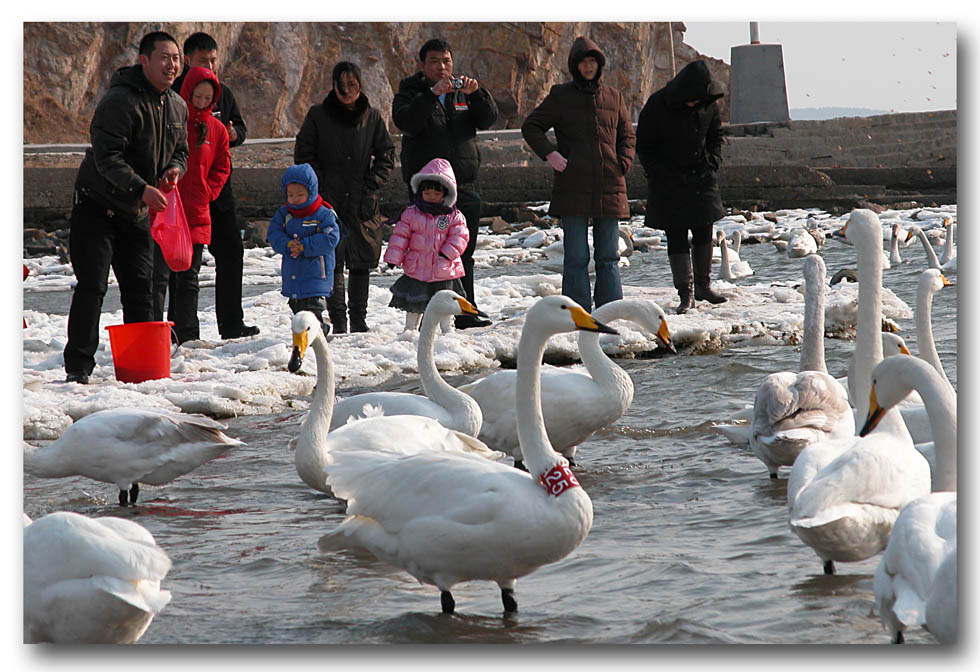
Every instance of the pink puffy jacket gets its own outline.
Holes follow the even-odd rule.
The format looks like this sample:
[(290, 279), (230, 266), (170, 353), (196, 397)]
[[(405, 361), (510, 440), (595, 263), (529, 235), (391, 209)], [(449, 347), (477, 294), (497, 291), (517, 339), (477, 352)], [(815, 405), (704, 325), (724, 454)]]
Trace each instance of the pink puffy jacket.
[(411, 188), (417, 192), (420, 181), (427, 179), (440, 181), (448, 190), (443, 204), (452, 208), (450, 213), (443, 215), (428, 214), (413, 205), (405, 210), (395, 225), (383, 261), (402, 267), (407, 276), (423, 282), (445, 281), (461, 277), (465, 274), (460, 257), (469, 242), (469, 233), (465, 218), (454, 205), (456, 198), (456, 181), (449, 162), (436, 157), (411, 178)]

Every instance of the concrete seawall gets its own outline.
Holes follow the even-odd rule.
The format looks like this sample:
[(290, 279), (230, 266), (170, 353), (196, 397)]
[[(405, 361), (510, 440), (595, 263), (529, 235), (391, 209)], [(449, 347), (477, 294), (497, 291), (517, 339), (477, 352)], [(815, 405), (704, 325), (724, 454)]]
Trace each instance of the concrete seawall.
[[(796, 207), (818, 207), (832, 211), (845, 211), (868, 202), (884, 205), (914, 201), (926, 205), (956, 202), (957, 116), (954, 110), (813, 121), (797, 121), (726, 126), (723, 166), (719, 175), (723, 199), (728, 206), (744, 209), (774, 209)], [(509, 205), (550, 199), (552, 170), (531, 153), (521, 139), (519, 130), (481, 132), (480, 145), (483, 162), (477, 187), (486, 203), (484, 215), (497, 215)], [(34, 166), (25, 154), (24, 183), (24, 227), (54, 231), (66, 227), (77, 165), (56, 167)], [(267, 219), (281, 203), (279, 181), (283, 169), (292, 162), (292, 142), (278, 142), (278, 155), (263, 167), (243, 166), (237, 162), (232, 178), (242, 219)], [(396, 215), (408, 199), (398, 166), (381, 194), (384, 213)], [(628, 192), (636, 210), (642, 211), (648, 188), (642, 168), (636, 163), (628, 175)]]

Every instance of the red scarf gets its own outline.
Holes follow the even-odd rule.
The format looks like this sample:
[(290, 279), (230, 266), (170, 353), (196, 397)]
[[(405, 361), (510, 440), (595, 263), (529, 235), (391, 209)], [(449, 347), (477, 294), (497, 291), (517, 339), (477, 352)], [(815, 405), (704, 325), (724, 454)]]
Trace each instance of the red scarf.
[(323, 200), (321, 196), (318, 194), (311, 204), (301, 208), (295, 208), (287, 204), (287, 208), (292, 216), (298, 218), (306, 217), (314, 213), (319, 209), (322, 204), (331, 209), (330, 204)]

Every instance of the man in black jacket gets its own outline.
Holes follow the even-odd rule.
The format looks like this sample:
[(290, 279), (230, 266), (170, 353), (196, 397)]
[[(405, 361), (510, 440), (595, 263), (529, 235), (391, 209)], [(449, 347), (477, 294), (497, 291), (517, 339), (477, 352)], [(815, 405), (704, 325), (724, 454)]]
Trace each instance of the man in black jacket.
[[(474, 79), (465, 76), (453, 77), (453, 63), (450, 45), (442, 38), (432, 38), (423, 45), (419, 53), (420, 71), (400, 81), (399, 89), (392, 102), (392, 118), (395, 126), (403, 132), (401, 158), (403, 179), (408, 184), (412, 176), (433, 158), (444, 158), (450, 162), (457, 181), (457, 206), (466, 219), (470, 237), (468, 245), (461, 258), (465, 274), (462, 281), (468, 300), (475, 305), (473, 252), (476, 246), (482, 202), (475, 186), (480, 160), (475, 131), (489, 128), (497, 119), (497, 106), (490, 93)], [(487, 326), (491, 321), (471, 315), (455, 317), (456, 328)]]
[[(662, 88), (651, 95), (640, 114), (636, 130), (636, 151), (648, 179), (647, 224), (666, 231), (670, 268), (680, 300), (676, 313), (682, 314), (694, 307), (694, 299), (718, 303), (727, 301), (725, 297), (713, 291), (710, 286), (713, 223), (725, 215), (716, 175), (722, 159), (721, 147), (723, 140), (717, 100), (724, 95), (721, 86), (713, 80), (705, 61), (698, 60), (690, 63)], [(688, 244), (688, 229), (693, 236)]]
[(188, 114), (184, 100), (169, 88), (180, 70), (180, 54), (175, 39), (165, 32), (152, 32), (143, 37), (139, 47), (139, 64), (118, 69), (110, 80), (110, 88), (97, 105), (90, 128), (91, 143), (77, 173), (70, 219), (69, 252), (76, 281), (69, 311), (64, 363), (68, 382), (87, 384), (95, 365), (94, 355), (99, 343), (99, 321), (111, 266), (118, 282), (124, 323), (153, 321), (151, 286), (153, 251), (148, 211), (163, 211), (167, 202), (163, 190), (171, 189), (185, 169), (188, 152), (186, 126)]
[[(211, 226), (211, 241), (207, 246), (215, 261), (215, 310), (218, 329), (222, 340), (259, 334), (259, 327), (245, 325), (242, 304), (243, 249), (242, 237), (235, 210), (235, 203), (230, 176), (218, 197), (210, 203)], [(217, 73), (218, 46), (214, 38), (206, 33), (199, 32), (191, 35), (184, 41), (183, 50), (185, 62), (183, 71), (173, 84), (174, 91), (179, 92), (186, 74), (190, 67), (205, 67)], [(231, 89), (226, 82), (221, 81), (221, 92), (217, 103), (212, 110), (212, 115), (226, 126), (229, 136), (229, 147), (235, 147), (245, 142), (247, 129)]]

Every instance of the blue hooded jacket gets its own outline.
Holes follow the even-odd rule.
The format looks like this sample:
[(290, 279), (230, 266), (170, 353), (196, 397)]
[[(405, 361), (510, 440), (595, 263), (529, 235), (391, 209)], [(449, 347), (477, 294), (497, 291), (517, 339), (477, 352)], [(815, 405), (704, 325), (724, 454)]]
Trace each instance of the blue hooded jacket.
[[(270, 221), (267, 233), (267, 241), (274, 250), (282, 255), (282, 294), (291, 300), (319, 296), (328, 297), (332, 294), (335, 263), (335, 250), (343, 236), (342, 226), (335, 213), (325, 202), (311, 212), (297, 216), (293, 213), (310, 210), (319, 198), (317, 177), (312, 167), (305, 163), (288, 167), (281, 180), (281, 188), (285, 200), (287, 184), (299, 184), (307, 189), (309, 198), (307, 202), (297, 207), (285, 205), (279, 208)], [(288, 242), (295, 239), (301, 241), (304, 250), (294, 259), (289, 252)]]

